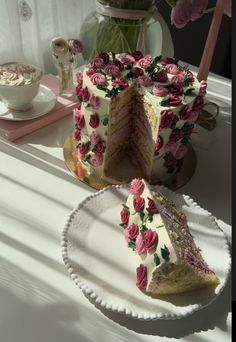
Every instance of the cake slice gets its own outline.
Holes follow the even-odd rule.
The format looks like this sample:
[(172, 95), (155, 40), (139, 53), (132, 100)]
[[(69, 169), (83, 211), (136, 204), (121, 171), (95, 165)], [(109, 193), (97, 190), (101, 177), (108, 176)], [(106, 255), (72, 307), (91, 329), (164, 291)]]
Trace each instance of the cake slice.
[(196, 245), (188, 227), (186, 216), (171, 202), (158, 191), (152, 191), (147, 183), (142, 179), (134, 179), (131, 183), (128, 199), (121, 212), (121, 225), (124, 229), (123, 233), (128, 247), (132, 249), (136, 254), (138, 259), (137, 276), (137, 287), (152, 295), (160, 295), (181, 293), (209, 286), (215, 286), (219, 284), (219, 280), (213, 271), (209, 269), (201, 254), (200, 250)]

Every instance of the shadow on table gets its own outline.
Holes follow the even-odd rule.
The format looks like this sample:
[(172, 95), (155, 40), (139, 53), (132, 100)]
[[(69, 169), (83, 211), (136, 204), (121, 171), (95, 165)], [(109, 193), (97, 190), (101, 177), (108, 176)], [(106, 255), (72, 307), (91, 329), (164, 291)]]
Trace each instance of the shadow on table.
[(152, 335), (170, 338), (175, 338), (179, 339), (203, 331), (213, 330), (216, 326), (223, 331), (227, 331), (227, 318), (230, 311), (231, 313), (231, 300), (230, 296), (231, 290), (231, 279), (229, 279), (225, 288), (221, 294), (212, 304), (192, 314), (185, 318), (181, 318), (176, 320), (156, 320), (150, 321), (138, 320), (123, 314), (110, 311), (102, 307), (88, 298), (96, 307), (99, 310), (107, 317), (118, 324), (136, 332), (140, 334)]

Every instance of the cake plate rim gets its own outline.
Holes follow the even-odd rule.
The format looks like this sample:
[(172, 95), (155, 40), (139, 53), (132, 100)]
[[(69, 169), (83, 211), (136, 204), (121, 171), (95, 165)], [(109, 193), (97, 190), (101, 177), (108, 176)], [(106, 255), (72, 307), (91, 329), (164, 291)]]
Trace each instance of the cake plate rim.
[[(97, 177), (94, 173), (89, 174), (88, 171), (85, 178), (81, 171), (84, 167), (78, 157), (76, 156), (75, 151), (76, 142), (73, 136), (73, 131), (67, 135), (63, 145), (63, 153), (64, 161), (66, 165), (69, 170), (78, 180), (92, 188), (96, 190), (100, 190), (110, 185), (118, 185), (120, 184), (110, 183)], [(190, 142), (188, 145), (188, 152), (184, 160), (183, 165), (179, 172), (174, 174), (164, 185), (174, 191), (179, 189), (185, 185), (190, 181), (194, 174), (197, 166), (197, 157), (194, 148)], [(151, 182), (152, 185), (156, 185), (156, 183)], [(188, 163), (189, 159), (191, 161)], [(81, 172), (81, 176), (79, 175)]]
[[(90, 285), (83, 279), (85, 276), (80, 269), (81, 264), (78, 268), (81, 274), (76, 270), (73, 253), (83, 253), (73, 245), (73, 240), (80, 239), (77, 234), (81, 229), (75, 221), (82, 211), (84, 207), (88, 209), (88, 204), (99, 199), (99, 203), (104, 203), (100, 198), (115, 192), (122, 194), (122, 191), (128, 194), (128, 185), (111, 185), (89, 196), (83, 201), (71, 212), (63, 229), (61, 237), (61, 252), (64, 263), (71, 277), (75, 283), (82, 291), (85, 295), (93, 304), (110, 311), (126, 315), (132, 318), (140, 320), (173, 320), (186, 317), (208, 306), (221, 294), (227, 283), (231, 269), (231, 256), (229, 244), (224, 233), (217, 223), (211, 213), (201, 207), (191, 198), (187, 195), (178, 194), (170, 190), (163, 186), (156, 186), (153, 188), (158, 188), (166, 197), (175, 202), (183, 200), (186, 205), (181, 208), (185, 214), (189, 207), (190, 209), (188, 213), (191, 217), (191, 211), (195, 210), (195, 215), (202, 215), (212, 227), (203, 227), (208, 229), (209, 238), (206, 237), (205, 230), (201, 234), (205, 244), (207, 240), (211, 244), (215, 233), (216, 234), (214, 244), (220, 243), (221, 251), (221, 256), (224, 260), (224, 266), (223, 275), (215, 274), (220, 278), (221, 282), (215, 289), (214, 295), (208, 299), (208, 293), (204, 295), (203, 304), (192, 304), (188, 306), (177, 306), (170, 304), (173, 306), (167, 306), (167, 312), (141, 312), (133, 309), (128, 300), (128, 307), (121, 306), (124, 304), (112, 304), (109, 300), (115, 293), (106, 292), (106, 288), (94, 282)], [(214, 267), (218, 267), (219, 260), (213, 265), (209, 264), (209, 267), (215, 271)], [(136, 290), (135, 279), (132, 280), (133, 287), (132, 292)], [(165, 301), (162, 301), (160, 306), (163, 310), (164, 305)], [(88, 248), (88, 242), (81, 241)], [(108, 295), (108, 302), (104, 297), (104, 290), (106, 297)], [(196, 296), (196, 291), (194, 291), (194, 299)], [(123, 237), (122, 230), (119, 234)], [(215, 260), (215, 255), (210, 257)], [(124, 243), (124, 249), (128, 250)], [(168, 314), (168, 310), (174, 310)], [(119, 229), (118, 221), (117, 223), (117, 229)], [(89, 232), (88, 226), (85, 230)], [(112, 204), (110, 200), (108, 206)], [(160, 299), (151, 299), (155, 301)], [(94, 202), (92, 204), (94, 209)], [(145, 301), (145, 308), (147, 304)]]

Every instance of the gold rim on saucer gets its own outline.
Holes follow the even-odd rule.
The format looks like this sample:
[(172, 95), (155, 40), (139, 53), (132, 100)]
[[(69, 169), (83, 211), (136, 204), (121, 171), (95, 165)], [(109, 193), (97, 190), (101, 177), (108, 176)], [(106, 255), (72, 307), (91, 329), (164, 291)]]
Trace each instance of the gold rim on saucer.
[[(93, 173), (90, 174), (85, 168), (84, 164), (77, 158), (76, 153), (76, 142), (73, 137), (73, 133), (71, 133), (66, 139), (63, 146), (63, 154), (65, 163), (68, 168), (74, 175), (78, 179), (92, 188), (100, 190), (107, 186), (111, 184), (99, 178)], [(164, 185), (172, 190), (176, 190), (180, 188), (186, 184), (192, 177), (195, 171), (197, 163), (196, 153), (190, 143), (189, 147), (188, 152), (184, 160), (181, 170), (177, 173), (169, 180)], [(155, 179), (152, 183), (155, 184)]]

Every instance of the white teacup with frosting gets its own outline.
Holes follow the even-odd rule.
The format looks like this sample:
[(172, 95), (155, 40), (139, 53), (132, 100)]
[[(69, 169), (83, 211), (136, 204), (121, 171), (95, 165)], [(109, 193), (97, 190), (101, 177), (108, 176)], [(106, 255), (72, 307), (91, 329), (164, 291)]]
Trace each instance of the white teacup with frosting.
[(39, 86), (40, 81), (43, 74), (39, 68), (29, 64), (19, 63), (8, 63), (0, 66), (0, 100), (10, 109), (18, 111), (24, 111), (30, 108), (32, 100), (34, 99), (38, 92)]

